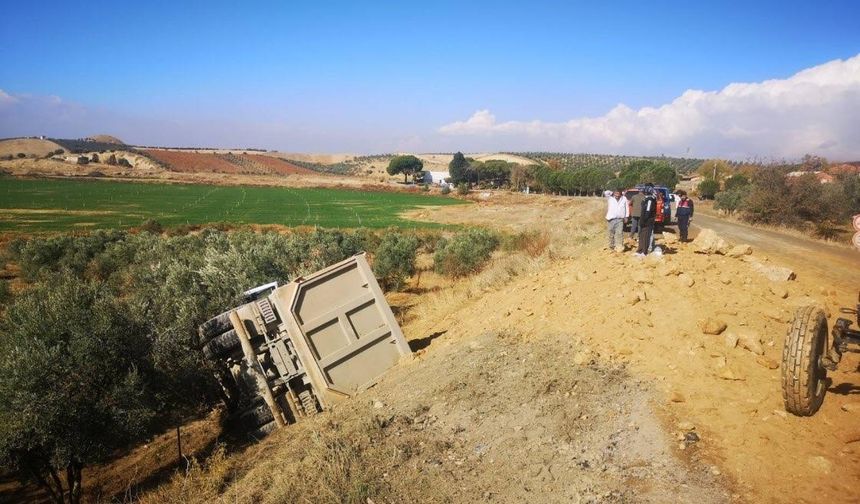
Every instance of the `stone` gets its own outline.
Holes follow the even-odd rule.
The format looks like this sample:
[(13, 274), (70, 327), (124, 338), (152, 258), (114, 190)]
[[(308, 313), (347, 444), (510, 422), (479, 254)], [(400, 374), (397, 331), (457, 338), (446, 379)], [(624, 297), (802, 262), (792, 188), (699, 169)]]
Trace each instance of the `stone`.
[(731, 284), (732, 280), (730, 276), (724, 273), (719, 276), (719, 280), (722, 284), (727, 285)]
[(788, 290), (783, 287), (779, 285), (771, 285), (769, 289), (771, 293), (777, 297), (782, 299), (786, 299), (789, 295)]
[(739, 346), (757, 355), (763, 355), (764, 351), (761, 342), (761, 338), (758, 333), (750, 330), (741, 330), (737, 331), (738, 343)]
[(691, 287), (695, 284), (695, 280), (690, 276), (685, 273), (682, 273), (677, 277), (680, 284), (687, 287)]
[(779, 368), (780, 364), (776, 361), (765, 356), (758, 356), (755, 360), (758, 364), (768, 369), (774, 370)]
[(669, 401), (675, 403), (681, 403), (685, 402), (685, 397), (678, 391), (674, 391), (670, 394)]
[(744, 381), (744, 378), (740, 376), (728, 368), (724, 368), (718, 375), (719, 378), (729, 381)]
[(723, 333), (727, 329), (727, 324), (721, 320), (712, 318), (709, 318), (698, 321), (698, 325), (704, 334), (714, 335), (718, 335)]
[(677, 276), (682, 274), (676, 265), (667, 265), (665, 264), (658, 269), (658, 273), (662, 276)]
[(581, 282), (587, 281), (589, 277), (585, 272), (576, 272), (576, 279)]
[(729, 250), (729, 244), (713, 230), (705, 228), (701, 230), (697, 237), (694, 239), (693, 244), (696, 252), (706, 254), (716, 254), (725, 255)]
[(640, 302), (641, 300), (639, 294), (634, 292), (632, 292), (627, 295), (626, 303), (632, 306)]
[(382, 409), (384, 406), (384, 404), (380, 401), (377, 400), (373, 402), (373, 408), (378, 409)]
[(682, 431), (691, 431), (695, 430), (695, 426), (692, 422), (686, 421), (681, 421), (676, 424), (677, 428)]
[(769, 280), (773, 282), (784, 282), (796, 279), (796, 273), (790, 268), (765, 264), (745, 255), (744, 259), (750, 266), (755, 271)]
[(730, 348), (735, 348), (737, 345), (738, 341), (738, 337), (735, 333), (731, 332), (725, 334), (725, 345)]
[(662, 235), (663, 241), (668, 245), (677, 244), (679, 240), (678, 236), (676, 234), (672, 233), (668, 233), (664, 232)]
[(829, 474), (832, 469), (832, 463), (826, 458), (822, 456), (812, 456), (808, 461), (810, 466), (820, 472), (825, 474)]
[(777, 322), (783, 323), (787, 323), (789, 320), (788, 316), (780, 310), (775, 308), (773, 309), (765, 310), (761, 313), (766, 317)]
[(590, 361), (590, 355), (586, 352), (581, 351), (574, 354), (573, 360), (574, 364), (578, 365), (582, 365)]
[(858, 412), (860, 412), (860, 402), (849, 402), (842, 405), (841, 408), (844, 411), (853, 413)]
[(746, 255), (751, 255), (753, 251), (751, 246), (747, 244), (740, 244), (733, 247), (728, 251), (727, 256), (734, 258), (739, 258)]

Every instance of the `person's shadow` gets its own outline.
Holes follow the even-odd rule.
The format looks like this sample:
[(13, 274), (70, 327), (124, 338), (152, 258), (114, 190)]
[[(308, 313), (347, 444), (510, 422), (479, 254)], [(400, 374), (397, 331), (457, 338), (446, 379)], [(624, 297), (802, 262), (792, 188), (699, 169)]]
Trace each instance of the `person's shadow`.
[(829, 392), (841, 395), (849, 395), (860, 394), (860, 385), (845, 382), (835, 386), (831, 386), (828, 390)]
[(433, 340), (447, 333), (447, 329), (443, 331), (438, 331), (427, 336), (423, 338), (415, 339), (408, 342), (410, 349), (414, 352), (425, 349), (425, 348), (429, 347)]

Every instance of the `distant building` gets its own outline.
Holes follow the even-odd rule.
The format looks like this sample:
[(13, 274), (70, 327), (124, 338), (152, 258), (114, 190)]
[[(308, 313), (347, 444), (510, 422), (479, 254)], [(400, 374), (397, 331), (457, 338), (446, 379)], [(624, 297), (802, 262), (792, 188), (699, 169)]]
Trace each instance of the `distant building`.
[(442, 185), (447, 183), (446, 181), (450, 176), (449, 172), (445, 171), (425, 171), (424, 174), (423, 183), (434, 185)]
[(821, 171), (792, 171), (794, 172), (789, 172), (786, 176), (790, 178), (794, 178), (799, 177), (806, 175), (814, 175), (818, 181), (822, 184), (831, 183), (834, 181), (834, 177), (831, 175)]
[(843, 164), (832, 165), (827, 169), (827, 173), (834, 175), (860, 175), (860, 166), (852, 163), (841, 163)]

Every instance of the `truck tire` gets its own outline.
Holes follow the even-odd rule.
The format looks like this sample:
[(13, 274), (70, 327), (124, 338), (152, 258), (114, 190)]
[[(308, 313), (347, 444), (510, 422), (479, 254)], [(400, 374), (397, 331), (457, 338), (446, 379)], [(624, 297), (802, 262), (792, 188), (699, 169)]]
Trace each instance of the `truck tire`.
[(231, 354), (237, 349), (241, 348), (241, 344), (238, 336), (235, 330), (228, 330), (228, 331), (213, 338), (204, 345), (202, 350), (205, 358), (211, 361), (216, 361)]
[(268, 404), (264, 403), (243, 412), (238, 416), (237, 425), (244, 429), (251, 430), (256, 429), (269, 423), (274, 423), (274, 418)]
[(782, 355), (782, 392), (786, 411), (799, 416), (812, 416), (817, 412), (823, 402), (827, 387), (826, 369), (819, 363), (826, 350), (827, 339), (827, 319), (822, 309), (812, 306), (798, 308), (787, 334)]
[(248, 436), (250, 439), (257, 440), (261, 439), (275, 430), (277, 424), (273, 421), (268, 423), (248, 432)]
[(203, 344), (215, 337), (233, 329), (232, 324), (229, 317), (232, 310), (229, 310), (218, 315), (208, 320), (199, 326), (199, 330), (201, 338), (200, 344)]
[(298, 396), (305, 414), (306, 416), (310, 416), (315, 415), (318, 411), (317, 406), (317, 402), (312, 392), (306, 389), (299, 393)]

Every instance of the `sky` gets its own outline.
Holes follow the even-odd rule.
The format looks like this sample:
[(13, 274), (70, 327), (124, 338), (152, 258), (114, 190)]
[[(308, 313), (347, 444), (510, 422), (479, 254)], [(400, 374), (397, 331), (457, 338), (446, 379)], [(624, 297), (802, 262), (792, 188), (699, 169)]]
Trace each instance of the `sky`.
[(466, 152), (527, 150), (736, 158), (794, 158), (813, 153), (840, 160), (860, 160), (860, 7), (857, 1), (676, 2), (672, 1), (384, 2), (190, 2), (5, 2), (0, 42), (0, 137), (40, 135), (62, 138), (108, 133), (136, 145), (263, 148), (297, 152)]

